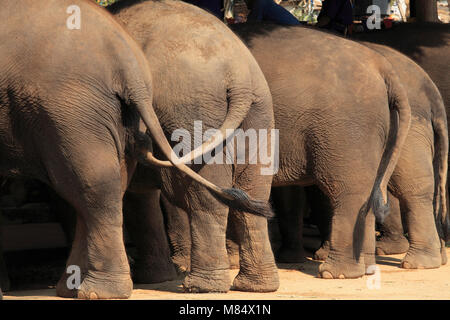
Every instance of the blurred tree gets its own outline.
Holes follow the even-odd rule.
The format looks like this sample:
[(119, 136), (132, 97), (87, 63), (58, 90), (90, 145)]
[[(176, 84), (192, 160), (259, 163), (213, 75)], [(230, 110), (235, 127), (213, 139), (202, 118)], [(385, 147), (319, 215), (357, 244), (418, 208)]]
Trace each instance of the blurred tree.
[(96, 2), (102, 6), (106, 6), (111, 4), (117, 1), (118, 0), (95, 0), (95, 2)]
[(410, 0), (410, 18), (416, 18), (417, 21), (425, 21), (436, 22), (438, 21), (437, 0)]

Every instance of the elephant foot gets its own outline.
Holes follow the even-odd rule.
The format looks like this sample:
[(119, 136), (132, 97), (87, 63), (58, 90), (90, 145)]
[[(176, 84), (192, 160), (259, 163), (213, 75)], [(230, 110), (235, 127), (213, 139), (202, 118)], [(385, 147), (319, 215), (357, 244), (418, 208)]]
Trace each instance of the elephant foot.
[(365, 264), (356, 262), (352, 260), (347, 262), (345, 261), (337, 261), (334, 259), (330, 259), (330, 255), (325, 262), (320, 265), (318, 277), (325, 279), (352, 279), (361, 277), (365, 275), (366, 271)]
[(163, 261), (156, 264), (155, 262), (151, 263), (145, 262), (137, 262), (134, 267), (132, 273), (133, 282), (138, 283), (149, 284), (175, 280), (178, 276), (174, 265), (169, 261)]
[(325, 241), (321, 246), (314, 254), (314, 255), (313, 259), (316, 260), (321, 261), (325, 261), (327, 258), (329, 254), (330, 246), (329, 241)]
[(409, 247), (409, 243), (405, 236), (400, 234), (396, 235), (384, 235), (376, 241), (376, 255), (382, 255), (401, 254), (407, 252)]
[(190, 257), (184, 255), (178, 254), (171, 256), (172, 263), (173, 263), (178, 274), (184, 274), (190, 272), (191, 267), (190, 264)]
[(267, 271), (261, 271), (259, 272), (254, 270), (251, 272), (247, 272), (241, 269), (241, 270), (234, 280), (232, 290), (238, 291), (251, 292), (273, 292), (279, 289), (279, 280), (278, 271), (276, 267)]
[(442, 261), (441, 250), (440, 248), (426, 249), (423, 248), (419, 249), (410, 247), (410, 248), (401, 263), (401, 268), (408, 269), (425, 269), (440, 268)]
[(291, 248), (281, 247), (277, 253), (276, 256), (276, 261), (280, 263), (301, 263), (306, 261), (305, 253), (303, 247), (297, 248)]
[(197, 272), (199, 271), (192, 272), (186, 276), (183, 282), (183, 288), (184, 292), (195, 293), (207, 293), (211, 292), (220, 293), (225, 293), (229, 291), (230, 287), (230, 283), (229, 270), (228, 269), (224, 270), (207, 271)]
[(68, 276), (65, 275), (61, 278), (56, 287), (56, 292), (58, 296), (66, 298), (92, 299), (126, 299), (130, 297), (133, 289), (133, 284), (129, 274), (113, 275), (113, 272), (88, 271), (87, 275), (86, 275), (78, 288), (73, 288), (68, 284), (73, 285), (74, 283), (69, 279), (69, 284), (67, 282)]

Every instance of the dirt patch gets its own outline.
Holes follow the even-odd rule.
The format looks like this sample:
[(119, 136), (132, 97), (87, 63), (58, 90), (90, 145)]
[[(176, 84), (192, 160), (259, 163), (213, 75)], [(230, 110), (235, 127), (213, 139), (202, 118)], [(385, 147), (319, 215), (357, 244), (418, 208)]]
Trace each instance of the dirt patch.
[[(293, 300), (353, 299), (357, 300), (366, 299), (414, 299), (418, 300), (439, 299), (450, 299), (450, 265), (448, 264), (437, 269), (419, 270), (407, 270), (398, 268), (403, 255), (394, 255), (377, 257), (377, 262), (380, 272), (379, 290), (373, 277), (366, 276), (360, 279), (330, 280), (316, 278), (320, 262), (309, 259), (305, 263), (297, 264), (279, 264), (280, 287), (278, 291), (273, 293), (250, 293), (231, 291), (225, 294), (188, 294), (182, 293), (181, 285), (182, 279), (163, 283), (148, 285), (136, 285), (131, 298), (137, 300), (147, 299), (170, 300), (220, 299), (241, 300), (253, 299), (258, 300), (273, 299)], [(54, 288), (40, 290), (14, 291), (5, 293), (5, 300), (22, 299), (36, 300), (41, 299), (50, 300), (57, 299)], [(231, 280), (237, 274), (237, 270), (230, 270)], [(447, 248), (447, 255), (450, 256), (450, 248)]]

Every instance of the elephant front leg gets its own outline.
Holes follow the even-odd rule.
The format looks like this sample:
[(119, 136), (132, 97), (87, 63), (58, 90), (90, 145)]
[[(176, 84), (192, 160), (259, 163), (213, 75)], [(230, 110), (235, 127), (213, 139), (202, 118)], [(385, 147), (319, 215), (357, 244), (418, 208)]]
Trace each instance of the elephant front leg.
[(173, 280), (177, 277), (175, 268), (170, 258), (170, 250), (167, 238), (162, 214), (160, 204), (160, 190), (155, 188), (143, 193), (126, 192), (124, 199), (124, 221), (130, 237), (137, 249), (137, 254), (132, 272), (133, 280), (138, 283), (155, 283)]
[(325, 261), (328, 256), (330, 248), (330, 235), (331, 231), (332, 209), (328, 197), (316, 186), (310, 186), (305, 188), (305, 191), (311, 211), (310, 215), (311, 217), (312, 223), (316, 225), (319, 231), (321, 240), (321, 247), (314, 252), (314, 260)]
[(334, 206), (331, 226), (330, 243), (330, 249), (327, 257), (325, 261), (319, 268), (319, 277), (329, 279), (337, 278), (341, 279), (350, 278), (357, 278), (365, 275), (365, 268), (363, 248), (362, 237), (360, 233), (366, 229), (365, 224), (357, 227), (357, 217), (368, 197), (360, 194), (351, 194), (347, 193), (338, 198)]
[(408, 239), (404, 235), (400, 208), (398, 200), (393, 196), (389, 193), (390, 208), (390, 212), (384, 221), (380, 228), (381, 236), (376, 242), (376, 255), (384, 255), (399, 254), (407, 252), (409, 245)]
[(187, 292), (227, 292), (230, 287), (229, 265), (227, 252), (225, 244), (226, 242), (226, 229), (228, 212), (228, 208), (219, 208), (207, 210), (192, 210), (190, 219), (192, 244), (191, 251), (191, 271), (185, 279), (183, 283), (184, 290)]
[(282, 245), (276, 254), (276, 258), (277, 262), (292, 263), (298, 263), (306, 261), (303, 245), (303, 217), (306, 210), (305, 203), (305, 197), (303, 191), (300, 187), (294, 186), (293, 187), (273, 188), (272, 191), (272, 198), (277, 216), (278, 223), (281, 235)]

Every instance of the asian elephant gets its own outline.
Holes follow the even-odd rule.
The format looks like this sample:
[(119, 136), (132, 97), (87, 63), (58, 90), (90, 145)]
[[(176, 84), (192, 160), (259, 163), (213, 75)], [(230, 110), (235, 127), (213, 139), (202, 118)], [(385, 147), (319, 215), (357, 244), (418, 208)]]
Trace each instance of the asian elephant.
[[(448, 220), (446, 193), (448, 150), (448, 130), (446, 112), (442, 98), (436, 86), (424, 70), (410, 59), (397, 51), (385, 46), (365, 42), (363, 44), (385, 56), (390, 62), (407, 92), (412, 114), (411, 126), (399, 160), (390, 180), (389, 184), (391, 213), (385, 220), (387, 226), (382, 226), (381, 230), (384, 234), (384, 241), (377, 242), (377, 254), (400, 253), (407, 252), (401, 264), (402, 268), (436, 268), (447, 262), (445, 247), (445, 242), (447, 238)], [(321, 247), (315, 254), (315, 260), (325, 260), (329, 252), (330, 246), (330, 226), (331, 220), (329, 202), (319, 190), (308, 189), (307, 194), (312, 211), (312, 215), (317, 215), (318, 224), (324, 241)], [(299, 228), (292, 227), (284, 231), (293, 239), (301, 237)], [(404, 223), (408, 233), (409, 244), (403, 234), (403, 228), (400, 213), (403, 212)], [(296, 247), (294, 243), (285, 243), (285, 247)], [(292, 201), (296, 200), (293, 196)]]
[[(75, 239), (67, 263), (76, 278), (78, 269), (80, 284), (69, 282), (69, 274), (64, 274), (56, 286), (57, 294), (62, 297), (97, 298), (128, 298), (132, 290), (129, 266), (125, 252), (122, 234), (122, 198), (139, 158), (151, 157), (146, 147), (149, 137), (176, 168), (204, 186), (227, 204), (259, 213), (264, 203), (253, 201), (240, 190), (225, 190), (207, 181), (178, 160), (167, 140), (152, 106), (153, 94), (153, 83), (148, 62), (139, 46), (108, 12), (88, 0), (22, 0), (0, 0), (0, 18), (3, 25), (0, 31), (0, 62), (2, 72), (0, 78), (0, 174), (7, 176), (22, 176), (37, 179), (49, 185), (78, 212)], [(141, 118), (145, 125), (140, 126), (148, 130), (150, 137), (139, 128)]]
[[(450, 25), (443, 23), (428, 23), (403, 23), (391, 29), (366, 33), (356, 33), (351, 36), (355, 39), (385, 45), (401, 52), (413, 60), (424, 69), (438, 88), (442, 96), (447, 113), (447, 124), (449, 120), (450, 109), (450, 78), (447, 71), (450, 63)], [(405, 253), (408, 248), (408, 242), (405, 237), (401, 222), (400, 211), (396, 208), (386, 220), (381, 227), (383, 232), (377, 243), (377, 249), (380, 253), (389, 254)], [(450, 229), (445, 232), (449, 233)]]
[(390, 191), (395, 198), (391, 202), (393, 214), (387, 225), (382, 230), (391, 241), (378, 241), (377, 246), (377, 254), (400, 253), (403, 240), (403, 228), (399, 212), (403, 212), (406, 228), (408, 232), (409, 246), (407, 253), (402, 263), (403, 268), (436, 268), (447, 262), (445, 247), (445, 242), (448, 238), (448, 217), (446, 197), (446, 188), (448, 164), (448, 130), (446, 112), (442, 98), (436, 86), (424, 70), (408, 58), (395, 50), (388, 47), (371, 43), (364, 44), (382, 54), (390, 61), (401, 80), (407, 90), (412, 112), (412, 121), (410, 130), (399, 161), (390, 181), (389, 186)]
[[(411, 59), (424, 69), (438, 88), (442, 96), (446, 108), (450, 108), (450, 79), (448, 76), (448, 68), (450, 61), (449, 53), (450, 47), (450, 26), (448, 23), (417, 22), (413, 23), (402, 23), (390, 29), (366, 33), (354, 33), (352, 36), (355, 40), (364, 41), (387, 46), (399, 51)], [(447, 122), (448, 118), (449, 111), (447, 112)]]
[[(238, 128), (243, 133), (259, 132), (258, 139), (268, 138), (270, 150), (276, 146), (272, 141), (274, 122), (271, 94), (263, 73), (247, 48), (220, 20), (200, 8), (178, 1), (143, 1), (123, 0), (107, 8), (125, 27), (141, 46), (152, 68), (154, 91), (153, 107), (167, 136), (176, 136), (182, 128), (190, 137), (183, 137), (183, 143), (191, 144), (191, 137), (211, 128), (219, 128), (227, 142), (223, 149), (215, 149), (215, 156), (227, 156), (232, 147), (229, 143), (231, 138), (227, 132)], [(196, 292), (227, 292), (230, 287), (225, 235), (229, 209), (172, 169), (168, 163), (149, 161), (150, 167), (141, 167), (133, 178), (124, 205), (126, 220), (133, 222), (126, 226), (139, 250), (140, 258), (137, 262), (135, 280), (142, 282), (158, 282), (173, 277), (167, 250), (155, 250), (151, 248), (166, 248), (167, 244), (152, 246), (144, 236), (138, 236), (140, 231), (147, 229), (162, 230), (150, 224), (164, 225), (161, 218), (150, 219), (145, 216), (145, 211), (154, 216), (160, 215), (155, 205), (147, 204), (150, 197), (157, 199), (157, 190), (146, 183), (142, 176), (153, 175), (154, 169), (161, 177), (161, 190), (167, 200), (189, 214), (192, 245), (190, 274), (183, 281), (184, 290)], [(279, 285), (278, 274), (268, 236), (266, 218), (232, 210), (229, 214), (238, 214), (242, 229), (253, 232), (242, 232), (242, 257), (239, 272), (232, 285), (235, 290), (264, 292), (277, 290)], [(253, 198), (266, 203), (269, 198), (273, 170), (267, 167), (270, 163), (235, 162), (236, 154), (224, 162), (208, 163), (195, 161), (194, 168), (205, 177), (223, 187), (236, 187), (245, 191)], [(250, 143), (245, 146), (245, 155), (255, 146)], [(172, 143), (177, 147), (179, 135)], [(165, 234), (160, 234), (159, 239), (165, 239)], [(184, 159), (191, 160), (184, 155)]]
[[(332, 215), (330, 250), (327, 260), (319, 267), (319, 276), (326, 278), (354, 278), (364, 275), (368, 266), (375, 264), (375, 215), (366, 215), (370, 209), (382, 221), (387, 209), (387, 184), (398, 160), (408, 132), (411, 116), (407, 95), (397, 75), (392, 71), (390, 63), (379, 54), (357, 43), (309, 28), (301, 27), (278, 27), (266, 25), (237, 25), (234, 29), (248, 46), (258, 62), (269, 84), (273, 98), (276, 128), (280, 129), (280, 168), (273, 180), (273, 186), (294, 185), (316, 185), (330, 200)], [(278, 54), (276, 59), (272, 56), (274, 51)], [(398, 125), (396, 120), (395, 111), (398, 115)]]
[[(330, 199), (333, 211), (331, 245), (331, 250), (327, 260), (320, 268), (319, 275), (324, 278), (356, 278), (364, 275), (368, 266), (375, 264), (375, 216), (367, 213), (371, 210), (381, 219), (385, 216), (387, 208), (387, 185), (398, 159), (409, 129), (411, 114), (406, 92), (389, 62), (376, 52), (355, 42), (305, 27), (283, 27), (266, 24), (246, 24), (233, 26), (233, 30), (243, 39), (258, 62), (268, 82), (272, 94), (275, 117), (275, 126), (279, 131), (279, 169), (273, 179), (273, 186), (296, 185), (317, 185)], [(240, 219), (230, 214), (229, 224), (235, 228), (231, 233), (237, 236), (240, 249), (241, 268), (246, 252), (243, 248), (251, 244), (241, 242), (240, 234), (253, 231), (242, 229)], [(176, 219), (183, 213), (176, 209), (165, 212)], [(177, 227), (183, 230), (168, 230), (169, 238), (189, 228)], [(180, 247), (189, 247), (188, 241), (184, 241)], [(183, 226), (182, 220), (171, 225)], [(190, 239), (187, 234), (181, 239)]]

